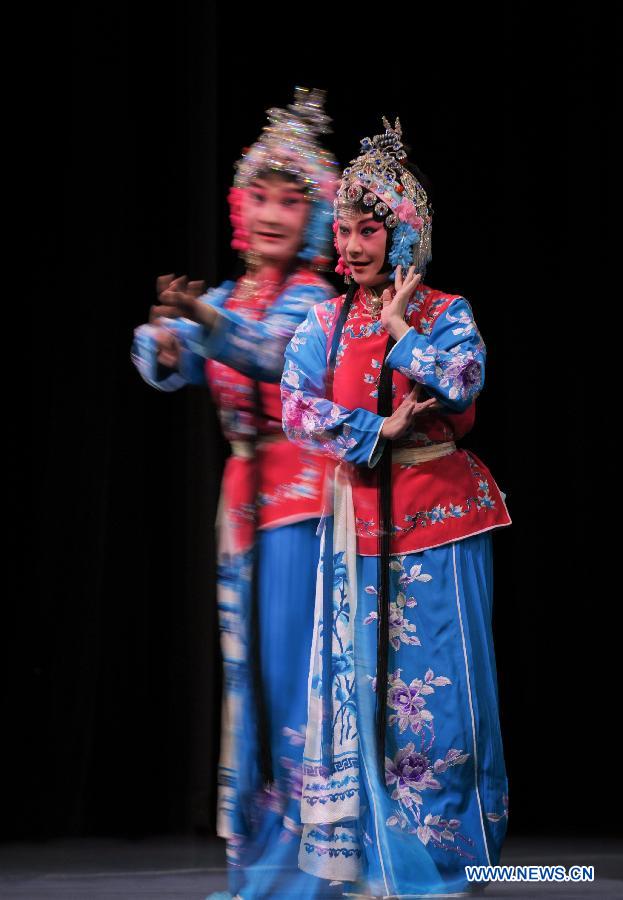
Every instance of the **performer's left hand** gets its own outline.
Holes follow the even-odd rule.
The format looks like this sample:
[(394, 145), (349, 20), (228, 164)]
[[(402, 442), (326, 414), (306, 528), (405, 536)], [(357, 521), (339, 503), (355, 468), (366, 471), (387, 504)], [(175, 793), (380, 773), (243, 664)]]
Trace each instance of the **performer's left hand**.
[(198, 298), (205, 290), (205, 281), (191, 281), (187, 283), (184, 276), (175, 280), (159, 294), (159, 304), (152, 307), (150, 316), (151, 320), (162, 318), (178, 318), (183, 317), (207, 326), (212, 327), (218, 314), (211, 305), (200, 302)]
[(399, 264), (396, 270), (395, 282), (396, 292), (392, 299), (390, 288), (386, 290), (382, 294), (383, 306), (381, 313), (381, 321), (385, 330), (398, 340), (409, 328), (404, 319), (405, 314), (408, 303), (414, 294), (422, 276), (415, 273), (415, 266), (411, 266), (403, 281), (402, 268)]

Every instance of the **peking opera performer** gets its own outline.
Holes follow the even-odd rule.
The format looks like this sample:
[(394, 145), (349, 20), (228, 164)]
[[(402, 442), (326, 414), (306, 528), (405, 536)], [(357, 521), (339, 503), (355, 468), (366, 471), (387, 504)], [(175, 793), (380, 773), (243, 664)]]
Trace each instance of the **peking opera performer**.
[(132, 358), (147, 383), (167, 392), (189, 384), (209, 384), (231, 452), (224, 471), (217, 521), (218, 549), (218, 609), (225, 672), (219, 774), (217, 833), (227, 841), (229, 892), (213, 896), (254, 898), (326, 896), (326, 881), (299, 869), (301, 769), (307, 702), (307, 673), (313, 628), (315, 566), (300, 567), (300, 560), (318, 559), (320, 537), (316, 534), (322, 507), (322, 485), (325, 460), (315, 447), (297, 448), (283, 435), (279, 384), (285, 347), (311, 307), (332, 295), (331, 287), (316, 271), (330, 261), (332, 204), (337, 182), (336, 163), (317, 139), (329, 130), (322, 92), (297, 88), (293, 105), (268, 110), (268, 122), (259, 138), (237, 164), (234, 185), (229, 194), (235, 246), (246, 261), (245, 275), (202, 294), (203, 284), (167, 275), (159, 279), (159, 299), (147, 324), (136, 329)]
[(292, 443), (320, 451), (336, 463), (331, 507), (323, 518), (321, 559), (318, 569), (301, 805), (303, 828), (299, 857), (301, 869), (332, 882), (342, 881), (344, 895), (398, 898), (470, 894), (465, 865), (497, 864), (507, 825), (508, 790), (498, 711), (497, 677), (492, 634), (492, 530), (511, 524), (504, 498), (488, 468), (474, 453), (455, 445), (473, 426), (476, 398), (484, 386), (485, 347), (467, 299), (428, 287), (422, 279), (430, 256), (432, 209), (418, 169), (407, 161), (399, 119), (393, 128), (384, 117), (385, 133), (361, 141), (361, 154), (345, 169), (334, 205), (334, 239), (340, 255), (337, 270), (347, 278), (347, 293), (313, 307), (288, 344), (282, 381), (283, 427)]

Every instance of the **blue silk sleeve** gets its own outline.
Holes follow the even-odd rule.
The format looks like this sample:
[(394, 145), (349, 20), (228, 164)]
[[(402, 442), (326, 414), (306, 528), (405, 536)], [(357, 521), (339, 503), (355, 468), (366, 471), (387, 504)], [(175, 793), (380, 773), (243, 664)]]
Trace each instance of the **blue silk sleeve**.
[[(197, 343), (204, 329), (199, 324), (183, 318), (177, 319), (162, 319), (159, 326), (144, 324), (135, 329), (131, 353), (131, 359), (143, 379), (154, 388), (167, 392), (175, 391), (188, 384), (205, 385), (205, 357), (197, 351)], [(177, 370), (160, 365), (157, 360), (157, 346), (155, 336), (158, 327), (163, 327), (174, 333), (180, 345), (180, 361)], [(219, 288), (215, 288), (203, 295), (202, 300), (218, 308), (222, 306), (234, 285), (234, 282), (224, 282)]]
[(285, 351), (285, 364), (281, 382), (281, 392), (283, 408), (283, 428), (289, 439), (295, 443), (321, 451), (334, 458), (372, 467), (378, 462), (385, 442), (379, 435), (385, 418), (362, 408), (349, 410), (324, 397), (327, 371), (327, 354), (326, 337), (313, 308), (296, 330)]
[(398, 340), (386, 357), (387, 364), (415, 382), (422, 384), (429, 393), (454, 412), (462, 412), (468, 408), (484, 387), (486, 350), (483, 340), (476, 326), (470, 305), (465, 298), (461, 297), (453, 300), (445, 311), (434, 321), (430, 335), (421, 334), (412, 327)]
[(327, 299), (327, 289), (319, 285), (295, 284), (285, 289), (268, 310), (263, 319), (258, 321), (245, 318), (232, 310), (221, 308), (215, 325), (210, 330), (200, 325), (188, 343), (189, 348), (202, 357), (216, 360), (257, 381), (278, 383), (282, 373), (284, 361), (284, 352), (297, 327), (305, 317), (312, 306)]

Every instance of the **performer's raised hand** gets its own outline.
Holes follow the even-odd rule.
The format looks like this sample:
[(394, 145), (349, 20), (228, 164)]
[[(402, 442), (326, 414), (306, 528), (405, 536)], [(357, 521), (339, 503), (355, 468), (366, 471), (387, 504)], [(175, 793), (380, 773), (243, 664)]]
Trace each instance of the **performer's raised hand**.
[(403, 280), (402, 266), (398, 265), (396, 270), (395, 283), (396, 292), (392, 299), (390, 288), (385, 290), (382, 295), (383, 305), (381, 312), (381, 321), (384, 328), (389, 333), (397, 340), (408, 330), (404, 318), (408, 303), (414, 294), (421, 279), (421, 274), (415, 272), (415, 266), (411, 266)]
[(208, 305), (200, 302), (198, 298), (205, 290), (205, 281), (188, 281), (186, 276), (163, 275), (158, 277), (157, 281), (158, 303), (150, 309), (150, 323), (162, 318), (177, 318), (181, 317), (212, 326), (216, 313), (214, 309)]
[(421, 385), (416, 384), (407, 396), (390, 416), (386, 418), (381, 430), (381, 436), (388, 439), (393, 440), (402, 436), (412, 427), (415, 416), (432, 408), (438, 408), (439, 404), (435, 397), (421, 402), (418, 399)]
[(150, 308), (149, 320), (150, 324), (154, 324), (160, 317), (156, 312), (160, 306), (165, 305), (163, 298), (163, 294), (170, 290), (175, 291), (185, 283), (187, 277), (183, 276), (176, 278), (174, 274), (161, 275), (157, 277), (156, 283), (157, 303)]

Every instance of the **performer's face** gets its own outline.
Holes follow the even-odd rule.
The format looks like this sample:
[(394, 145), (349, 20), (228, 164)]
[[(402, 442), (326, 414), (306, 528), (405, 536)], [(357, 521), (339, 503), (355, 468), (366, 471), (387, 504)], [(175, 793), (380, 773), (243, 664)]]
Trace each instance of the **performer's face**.
[(355, 210), (351, 211), (345, 210), (338, 214), (337, 242), (340, 253), (351, 272), (354, 280), (359, 284), (366, 287), (373, 287), (388, 282), (388, 273), (381, 274), (385, 258), (387, 237), (387, 232), (382, 222), (375, 221), (372, 213), (360, 213)]
[(250, 249), (268, 261), (286, 265), (297, 253), (301, 246), (308, 215), (309, 205), (302, 186), (293, 181), (288, 181), (278, 176), (269, 175), (265, 177), (255, 179), (248, 188), (244, 211), (244, 215), (250, 238)]

